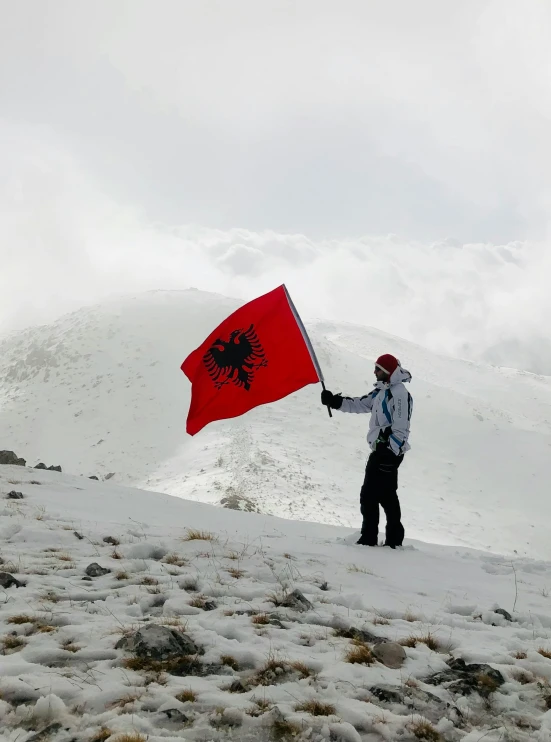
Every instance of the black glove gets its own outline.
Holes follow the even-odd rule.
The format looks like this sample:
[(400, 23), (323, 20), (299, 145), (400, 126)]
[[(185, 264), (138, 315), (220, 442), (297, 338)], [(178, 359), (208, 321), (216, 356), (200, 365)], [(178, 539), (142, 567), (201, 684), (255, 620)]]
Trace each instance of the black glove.
[(340, 409), (343, 400), (342, 395), (339, 394), (335, 395), (328, 390), (323, 390), (321, 393), (321, 401), (324, 406), (328, 406), (334, 409)]

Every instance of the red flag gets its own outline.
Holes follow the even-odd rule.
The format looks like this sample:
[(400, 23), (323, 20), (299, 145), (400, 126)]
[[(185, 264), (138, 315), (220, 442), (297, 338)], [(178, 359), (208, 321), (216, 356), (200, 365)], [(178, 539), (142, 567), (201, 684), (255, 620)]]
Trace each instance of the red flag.
[(194, 435), (210, 422), (239, 416), (257, 406), (278, 400), (310, 384), (322, 381), (322, 375), (310, 342), (285, 286), (282, 286), (242, 306), (221, 323), (196, 350), (187, 357), (181, 368), (192, 384), (192, 393), (186, 428), (189, 435)]

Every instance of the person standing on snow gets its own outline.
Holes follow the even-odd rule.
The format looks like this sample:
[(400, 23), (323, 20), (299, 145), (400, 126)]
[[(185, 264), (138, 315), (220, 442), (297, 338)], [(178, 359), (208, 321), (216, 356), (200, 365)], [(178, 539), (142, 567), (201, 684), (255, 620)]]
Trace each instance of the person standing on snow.
[(361, 512), (363, 519), (361, 534), (358, 544), (370, 546), (378, 546), (379, 516), (379, 506), (383, 507), (386, 517), (386, 539), (384, 545), (394, 548), (403, 544), (404, 528), (401, 522), (401, 510), (397, 492), (398, 484), (398, 469), (410, 447), (408, 441), (413, 402), (412, 397), (403, 384), (411, 380), (411, 374), (403, 368), (397, 358), (388, 353), (377, 358), (374, 372), (377, 380), (374, 390), (366, 396), (352, 398), (322, 390), (321, 404), (346, 413), (371, 413), (371, 417), (367, 440), (372, 451), (367, 462), (364, 480), (360, 495)]

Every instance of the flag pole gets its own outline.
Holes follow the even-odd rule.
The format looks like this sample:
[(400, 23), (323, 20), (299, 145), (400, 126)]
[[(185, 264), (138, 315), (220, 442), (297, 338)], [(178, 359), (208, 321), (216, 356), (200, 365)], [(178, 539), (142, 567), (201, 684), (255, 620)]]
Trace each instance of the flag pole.
[[(310, 354), (313, 363), (317, 372), (323, 390), (326, 390), (323, 373), (308, 334), (292, 300), (285, 284), (283, 284), (283, 288), (293, 314), (301, 332)], [(331, 407), (327, 406), (329, 416), (332, 417)]]

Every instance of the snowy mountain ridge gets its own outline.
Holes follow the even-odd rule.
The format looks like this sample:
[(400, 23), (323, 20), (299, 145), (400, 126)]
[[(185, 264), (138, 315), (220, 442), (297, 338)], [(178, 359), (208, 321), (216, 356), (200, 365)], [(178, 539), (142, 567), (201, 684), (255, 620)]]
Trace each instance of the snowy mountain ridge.
[[(31, 465), (42, 459), (62, 464), (64, 471), (86, 476), (114, 474), (114, 481), (214, 504), (224, 502), (284, 517), (353, 527), (358, 525), (358, 496), (366, 455), (366, 417), (337, 414), (330, 420), (319, 402), (319, 388), (311, 386), (275, 404), (259, 408), (239, 419), (213, 424), (192, 439), (184, 433), (190, 386), (180, 370), (181, 362), (239, 302), (219, 296), (192, 290), (149, 292), (82, 309), (46, 326), (31, 328), (3, 340), (0, 345), (0, 448), (13, 449)], [(551, 378), (509, 369), (490, 367), (438, 355), (368, 327), (314, 320), (305, 321), (330, 389), (351, 394), (364, 394), (373, 384), (373, 359), (383, 352), (394, 352), (413, 374), (414, 412), (410, 451), (400, 472), (400, 493), (408, 537), (547, 558), (551, 557), (547, 528), (551, 512), (546, 468), (551, 442)]]

